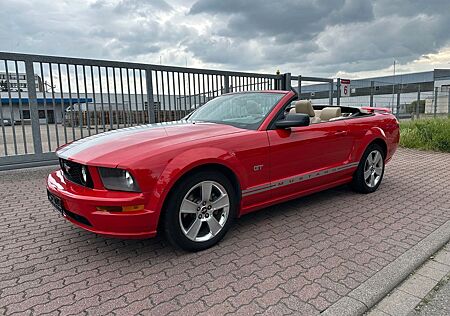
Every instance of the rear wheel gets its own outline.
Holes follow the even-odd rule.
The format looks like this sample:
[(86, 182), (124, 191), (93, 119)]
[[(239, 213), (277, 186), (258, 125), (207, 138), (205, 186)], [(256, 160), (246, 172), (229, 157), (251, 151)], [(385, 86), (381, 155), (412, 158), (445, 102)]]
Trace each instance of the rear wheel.
[(371, 193), (377, 190), (382, 180), (384, 173), (384, 162), (385, 154), (383, 148), (377, 144), (371, 144), (366, 150), (363, 156), (353, 177), (352, 188), (356, 191), (362, 193)]
[(170, 198), (164, 219), (164, 229), (167, 239), (174, 245), (186, 250), (193, 251), (203, 250), (212, 246), (221, 240), (229, 228), (236, 214), (236, 195), (232, 185), (226, 176), (219, 173), (207, 171), (203, 171), (186, 178), (176, 185)]

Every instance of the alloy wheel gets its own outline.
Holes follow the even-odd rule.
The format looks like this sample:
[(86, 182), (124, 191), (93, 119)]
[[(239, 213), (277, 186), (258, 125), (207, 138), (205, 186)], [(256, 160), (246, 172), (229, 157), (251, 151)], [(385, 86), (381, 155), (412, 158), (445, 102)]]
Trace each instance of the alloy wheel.
[(365, 182), (368, 187), (373, 188), (378, 184), (381, 179), (383, 173), (384, 163), (382, 154), (378, 150), (374, 150), (369, 153), (365, 162), (364, 169), (364, 178)]
[(185, 236), (189, 239), (196, 242), (202, 242), (210, 240), (222, 230), (227, 221), (229, 214), (230, 204), (230, 200), (226, 190), (221, 184), (215, 181), (202, 181), (191, 188), (183, 198), (179, 211), (179, 221), (181, 229)]

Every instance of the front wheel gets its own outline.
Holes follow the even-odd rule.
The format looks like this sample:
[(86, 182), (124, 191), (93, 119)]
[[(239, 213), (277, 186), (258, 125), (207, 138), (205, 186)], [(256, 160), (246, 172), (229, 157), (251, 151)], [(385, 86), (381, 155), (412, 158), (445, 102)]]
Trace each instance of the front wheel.
[(362, 193), (371, 193), (377, 190), (382, 180), (384, 173), (384, 162), (385, 154), (383, 148), (377, 144), (371, 144), (366, 150), (363, 156), (353, 177), (352, 188), (356, 191)]
[(220, 173), (206, 171), (202, 171), (180, 181), (174, 188), (167, 204), (166, 214), (164, 214), (164, 229), (167, 239), (174, 245), (186, 250), (195, 251), (206, 249), (216, 244), (222, 239), (229, 228), (236, 214), (236, 195), (232, 185), (226, 176)]

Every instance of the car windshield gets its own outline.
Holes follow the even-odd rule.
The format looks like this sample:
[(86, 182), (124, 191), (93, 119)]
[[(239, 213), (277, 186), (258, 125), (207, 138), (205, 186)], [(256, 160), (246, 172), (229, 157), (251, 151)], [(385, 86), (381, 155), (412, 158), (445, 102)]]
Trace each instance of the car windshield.
[(248, 129), (257, 129), (276, 104), (278, 103), (285, 94), (281, 93), (252, 92), (250, 93), (241, 93), (225, 95), (216, 98), (206, 103), (190, 115), (186, 120), (195, 122), (197, 121), (219, 123), (227, 124)]

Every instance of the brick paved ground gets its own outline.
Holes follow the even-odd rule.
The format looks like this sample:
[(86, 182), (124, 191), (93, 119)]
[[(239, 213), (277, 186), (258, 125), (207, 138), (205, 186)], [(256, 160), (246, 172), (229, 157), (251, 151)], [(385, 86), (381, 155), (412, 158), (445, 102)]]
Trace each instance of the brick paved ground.
[(93, 314), (108, 314), (112, 312), (122, 315), (139, 313), (157, 315), (170, 313), (188, 315), (196, 314), (219, 315), (228, 313), (251, 314), (262, 312), (269, 314), (296, 313), (310, 315), (319, 313), (399, 256), (450, 218), (450, 154), (428, 153), (402, 149), (387, 167), (386, 174), (379, 191), (370, 195), (355, 194), (345, 186), (273, 207), (241, 218), (222, 243), (212, 249), (199, 253), (186, 253), (175, 250), (159, 238), (142, 241), (124, 241), (100, 237), (76, 228), (58, 216), (46, 200), (44, 183), (48, 168), (0, 173), (0, 314), (31, 312), (38, 314), (79, 314), (83, 311)]

